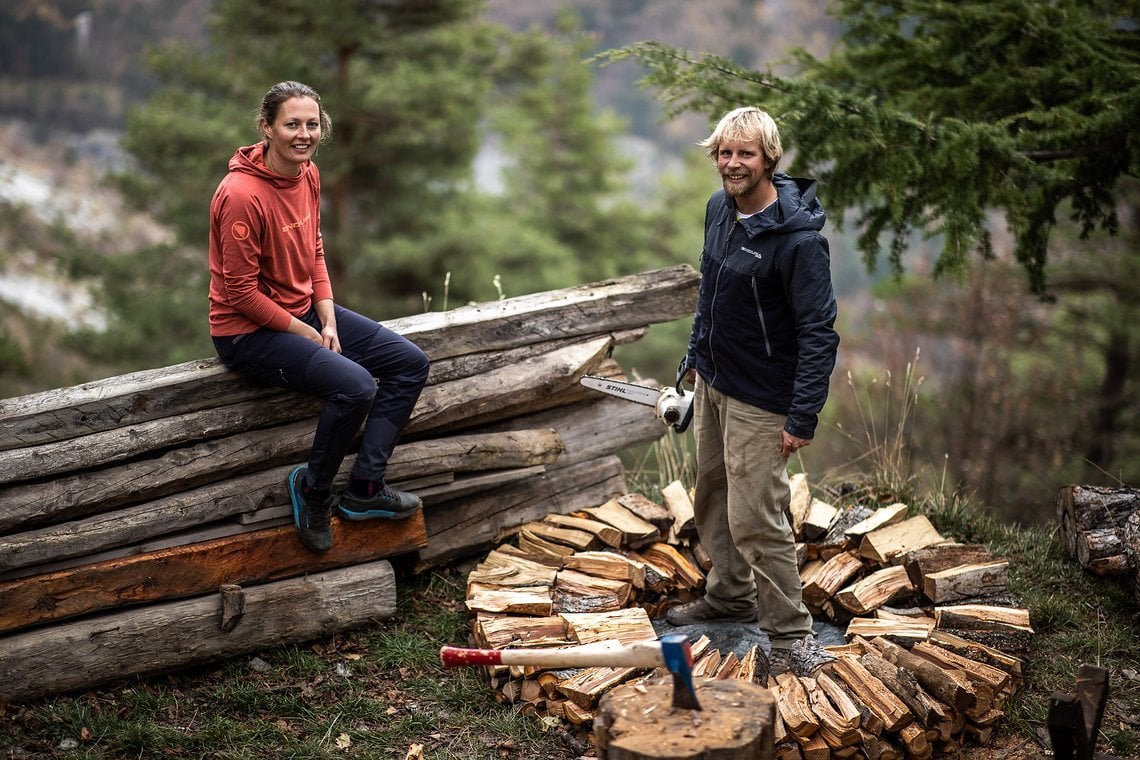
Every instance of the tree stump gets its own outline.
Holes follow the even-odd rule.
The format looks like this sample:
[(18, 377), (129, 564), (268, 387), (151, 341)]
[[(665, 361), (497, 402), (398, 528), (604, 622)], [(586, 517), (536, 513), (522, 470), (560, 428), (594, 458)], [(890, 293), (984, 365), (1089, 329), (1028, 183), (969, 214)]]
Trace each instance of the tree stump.
[(673, 685), (671, 676), (642, 683), (630, 683), (614, 688), (602, 697), (595, 719), (596, 746), (600, 760), (771, 760), (773, 756), (775, 701), (770, 691), (758, 685), (737, 680), (697, 680), (697, 694), (702, 711), (672, 708)]

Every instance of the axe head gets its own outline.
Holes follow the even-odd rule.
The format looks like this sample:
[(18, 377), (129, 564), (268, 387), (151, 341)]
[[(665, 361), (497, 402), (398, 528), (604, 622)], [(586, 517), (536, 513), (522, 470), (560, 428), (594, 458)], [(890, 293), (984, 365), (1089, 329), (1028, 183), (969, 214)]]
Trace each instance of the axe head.
[(674, 633), (660, 637), (661, 650), (664, 664), (673, 677), (673, 695), (672, 706), (676, 708), (700, 710), (701, 707), (697, 698), (692, 677), (693, 659), (689, 642), (686, 634)]

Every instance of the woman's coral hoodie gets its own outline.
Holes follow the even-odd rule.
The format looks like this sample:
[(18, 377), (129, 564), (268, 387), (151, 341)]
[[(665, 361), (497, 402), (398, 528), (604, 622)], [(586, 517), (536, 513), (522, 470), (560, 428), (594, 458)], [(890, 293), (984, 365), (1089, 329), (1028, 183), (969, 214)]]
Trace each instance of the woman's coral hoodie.
[(273, 173), (264, 163), (262, 143), (239, 148), (229, 162), (229, 172), (219, 185), (211, 201), (209, 317), (211, 335), (219, 337), (248, 333), (264, 326), (281, 332), (287, 329), (293, 316), (302, 317), (315, 302), (334, 297), (326, 267), (320, 229), (320, 178), (316, 165), (309, 161), (296, 178)]

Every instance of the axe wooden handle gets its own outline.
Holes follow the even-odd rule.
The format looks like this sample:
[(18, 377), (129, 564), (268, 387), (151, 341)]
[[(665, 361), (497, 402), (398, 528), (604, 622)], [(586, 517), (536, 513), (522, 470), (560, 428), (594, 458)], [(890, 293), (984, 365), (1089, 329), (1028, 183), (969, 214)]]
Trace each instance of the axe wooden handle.
[(534, 648), (481, 649), (445, 646), (440, 649), (440, 660), (445, 667), (484, 665), (513, 665), (555, 668), (569, 668), (598, 666), (652, 668), (665, 664), (659, 640), (624, 644), (609, 642), (548, 649)]

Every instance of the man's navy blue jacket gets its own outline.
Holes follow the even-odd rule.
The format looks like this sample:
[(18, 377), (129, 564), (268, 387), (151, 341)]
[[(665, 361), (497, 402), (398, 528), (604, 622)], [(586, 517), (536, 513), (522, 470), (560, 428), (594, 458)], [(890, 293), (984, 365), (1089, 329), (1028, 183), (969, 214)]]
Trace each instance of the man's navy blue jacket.
[(776, 173), (772, 178), (779, 197), (767, 210), (737, 221), (734, 201), (721, 190), (712, 195), (706, 207), (705, 238), (700, 267), (702, 276), (687, 361), (714, 388), (735, 399), (786, 417), (785, 431), (804, 440), (813, 438), (819, 414), (826, 400), (839, 340), (834, 328), (837, 310), (831, 279), (828, 241), (820, 232), (827, 216), (816, 198), (816, 181)]

